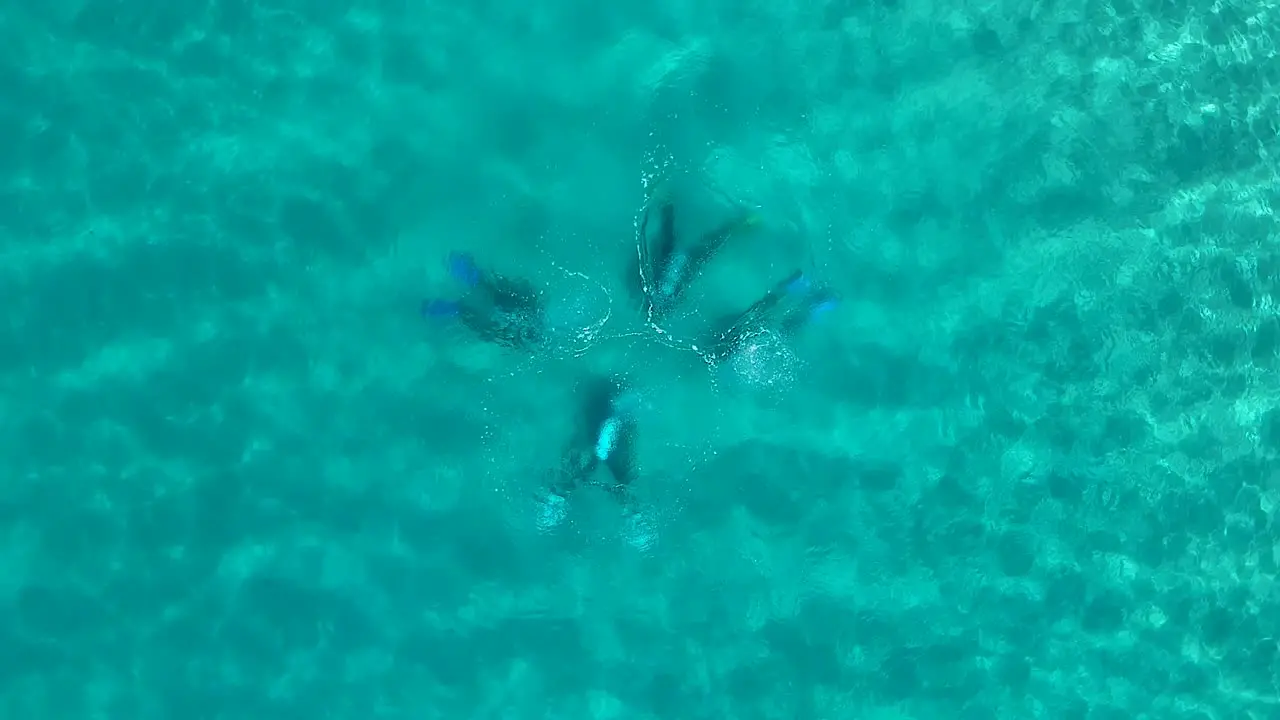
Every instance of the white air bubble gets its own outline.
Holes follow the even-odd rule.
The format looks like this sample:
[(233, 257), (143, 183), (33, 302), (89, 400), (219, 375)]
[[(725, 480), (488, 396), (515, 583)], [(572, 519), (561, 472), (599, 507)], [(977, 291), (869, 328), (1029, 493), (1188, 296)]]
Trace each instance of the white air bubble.
[(728, 369), (734, 379), (754, 388), (770, 390), (779, 390), (789, 388), (795, 381), (799, 362), (798, 356), (788, 343), (777, 332), (763, 331), (743, 338), (726, 361)]

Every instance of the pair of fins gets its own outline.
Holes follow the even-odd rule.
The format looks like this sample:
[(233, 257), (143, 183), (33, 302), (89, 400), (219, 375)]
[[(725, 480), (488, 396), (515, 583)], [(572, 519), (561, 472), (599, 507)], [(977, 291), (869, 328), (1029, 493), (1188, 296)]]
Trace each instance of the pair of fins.
[(426, 318), (455, 318), (482, 340), (516, 349), (534, 349), (545, 340), (542, 305), (538, 294), (528, 282), (515, 280), (483, 270), (470, 253), (453, 252), (447, 257), (446, 265), (449, 275), (465, 289), (460, 299), (431, 299), (423, 302), (419, 311)]

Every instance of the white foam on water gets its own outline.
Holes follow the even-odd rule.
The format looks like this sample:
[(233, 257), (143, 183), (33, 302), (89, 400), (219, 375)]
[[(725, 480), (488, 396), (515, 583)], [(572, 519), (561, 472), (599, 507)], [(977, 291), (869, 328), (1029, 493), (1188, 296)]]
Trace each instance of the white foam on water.
[(769, 391), (779, 391), (789, 389), (795, 382), (800, 363), (798, 355), (787, 341), (775, 331), (767, 330), (744, 336), (725, 363), (733, 379), (753, 388)]
[(544, 327), (549, 337), (549, 349), (554, 355), (579, 357), (593, 347), (602, 337), (602, 332), (612, 316), (613, 297), (604, 285), (585, 274), (555, 265), (552, 281), (543, 292)]

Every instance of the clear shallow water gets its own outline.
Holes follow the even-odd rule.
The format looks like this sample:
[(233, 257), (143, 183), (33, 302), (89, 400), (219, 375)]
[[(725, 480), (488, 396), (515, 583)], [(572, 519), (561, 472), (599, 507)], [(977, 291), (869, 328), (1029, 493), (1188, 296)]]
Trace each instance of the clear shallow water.
[[(9, 144), (0, 161), (0, 701), (4, 717), (247, 718), (962, 718), (1271, 717), (1277, 692), (1277, 455), (1274, 206), (1274, 42), (1259, 8), (1227, 4), (1211, 15), (1140, 6), (1069, 5), (1027, 21), (1023, 4), (962, 9), (907, 2), (864, 7), (761, 4), (116, 4), (62, 2), (0, 11), (0, 127)], [(661, 177), (688, 177), (759, 213), (762, 226), (727, 246), (659, 333), (633, 294), (636, 221)], [(596, 374), (624, 376), (640, 395), (636, 523), (606, 493), (583, 489), (552, 532), (538, 526), (545, 486), (571, 437), (583, 386)], [(460, 330), (421, 322), (420, 300), (454, 292), (442, 261), (454, 249), (540, 288), (566, 341), (534, 357), (479, 345)], [(843, 296), (841, 308), (782, 349), (708, 369), (698, 334), (798, 267)], [(720, 201), (689, 200), (690, 234), (715, 223)]]

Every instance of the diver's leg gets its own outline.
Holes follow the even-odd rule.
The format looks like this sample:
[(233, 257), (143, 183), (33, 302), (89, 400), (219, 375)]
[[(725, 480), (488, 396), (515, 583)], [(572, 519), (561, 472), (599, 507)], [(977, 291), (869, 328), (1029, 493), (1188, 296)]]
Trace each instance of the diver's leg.
[(645, 550), (653, 546), (657, 537), (657, 528), (649, 513), (643, 512), (631, 489), (636, 476), (634, 457), (634, 418), (629, 417), (629, 410), (622, 409), (622, 420), (618, 423), (617, 436), (611, 451), (602, 459), (614, 481), (604, 488), (616, 499), (622, 512), (622, 534), (627, 542), (638, 549)]
[(599, 465), (592, 454), (574, 443), (568, 447), (562, 455), (561, 464), (550, 486), (550, 490), (555, 493), (567, 498), (578, 487), (589, 480)]
[(420, 313), (426, 319), (436, 321), (456, 321), (485, 342), (498, 343), (503, 341), (502, 327), (495, 317), (494, 309), (485, 298), (477, 298), (469, 294), (460, 300), (430, 299), (421, 302)]
[(800, 291), (805, 281), (802, 271), (797, 270), (776, 284), (744, 311), (723, 326), (725, 329), (720, 333), (719, 342), (732, 349), (746, 334), (766, 329), (770, 324), (770, 317), (783, 299)]
[(690, 254), (689, 259), (689, 267), (686, 274), (690, 281), (699, 274), (704, 267), (720, 252), (728, 241), (748, 229), (760, 225), (760, 217), (748, 211), (742, 213), (713, 230), (703, 235), (698, 244)]
[(660, 275), (675, 251), (674, 206), (669, 200), (663, 198), (658, 206), (659, 216), (659, 226), (656, 241), (651, 243), (649, 239), (649, 223), (653, 204), (645, 209), (639, 230), (640, 234), (638, 239), (641, 246), (643, 265), (641, 269), (646, 275), (646, 281), (653, 282)]
[(679, 297), (688, 281), (689, 265), (688, 253), (676, 251), (674, 204), (664, 201), (660, 209), (661, 215), (661, 224), (655, 248), (649, 252), (644, 289), (652, 311), (660, 316), (665, 314)]
[(597, 462), (605, 465), (617, 486), (629, 486), (634, 474), (634, 447), (636, 396), (628, 392), (624, 384), (612, 379), (596, 379), (591, 382), (585, 393), (582, 416), (583, 426), (587, 431), (593, 458)]
[(621, 532), (627, 543), (640, 550), (646, 550), (652, 547), (657, 539), (658, 530), (651, 512), (646, 512), (632, 494), (630, 483), (610, 486), (609, 491), (618, 501), (622, 514)]
[(633, 441), (634, 423), (630, 418), (616, 423), (616, 437), (611, 439), (607, 452), (598, 452), (596, 456), (605, 455), (601, 459), (609, 471), (614, 481), (612, 487), (615, 493), (624, 492), (631, 484), (635, 477), (634, 445)]
[(560, 524), (567, 517), (570, 497), (579, 486), (588, 481), (597, 468), (597, 464), (592, 453), (583, 449), (575, 442), (568, 447), (562, 457), (561, 466), (556, 469), (552, 477), (545, 487), (544, 494), (539, 503), (537, 523), (540, 529), (548, 530)]

